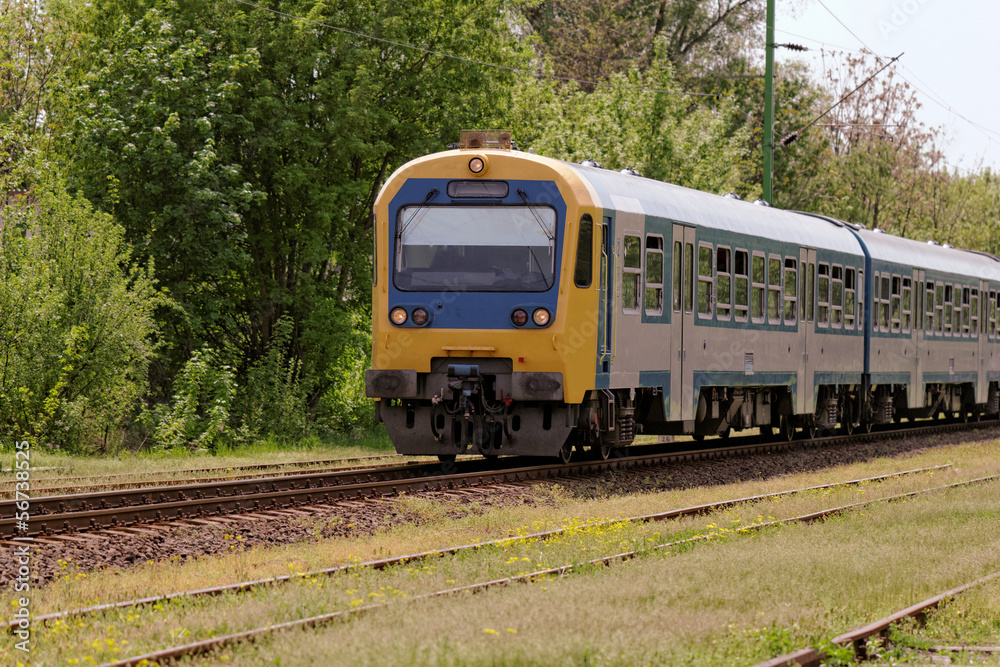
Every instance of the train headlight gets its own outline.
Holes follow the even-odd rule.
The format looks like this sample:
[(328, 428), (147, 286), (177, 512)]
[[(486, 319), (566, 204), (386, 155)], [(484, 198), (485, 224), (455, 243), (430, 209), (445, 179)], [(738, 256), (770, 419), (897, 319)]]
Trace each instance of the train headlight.
[(550, 314), (548, 310), (544, 308), (537, 308), (532, 315), (532, 319), (535, 325), (542, 327), (547, 326), (550, 321)]
[(408, 315), (405, 309), (400, 307), (396, 307), (390, 311), (390, 319), (395, 325), (400, 326), (406, 323)]
[(516, 326), (520, 327), (525, 325), (528, 320), (528, 316), (525, 310), (518, 308), (513, 311), (511, 315), (511, 322)]
[(429, 316), (428, 311), (421, 307), (416, 307), (411, 314), (412, 323), (418, 326), (423, 326), (428, 322)]
[(480, 174), (484, 172), (486, 167), (486, 163), (484, 158), (476, 156), (470, 159), (468, 166), (469, 170), (474, 174)]

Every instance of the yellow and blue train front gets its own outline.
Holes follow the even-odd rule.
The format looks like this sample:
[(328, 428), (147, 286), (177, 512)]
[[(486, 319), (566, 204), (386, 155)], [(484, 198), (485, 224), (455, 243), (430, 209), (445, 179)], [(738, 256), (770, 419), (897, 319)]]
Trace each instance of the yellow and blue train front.
[(580, 405), (594, 381), (594, 327), (585, 321), (596, 312), (597, 297), (592, 280), (579, 279), (588, 272), (593, 276), (596, 256), (592, 227), (580, 223), (598, 216), (584, 183), (570, 170), (553, 161), (502, 151), (462, 151), (427, 156), (405, 165), (387, 182), (377, 202), (372, 367), (366, 377), (366, 394), (378, 400), (378, 413), (399, 453), (447, 456), (458, 453), (556, 455), (580, 419)]

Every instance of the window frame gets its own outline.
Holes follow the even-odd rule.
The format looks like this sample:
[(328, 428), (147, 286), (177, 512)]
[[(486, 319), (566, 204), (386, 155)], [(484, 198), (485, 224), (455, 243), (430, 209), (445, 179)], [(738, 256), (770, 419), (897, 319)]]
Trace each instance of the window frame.
[[(831, 291), (830, 270), (830, 263), (826, 262), (817, 262), (816, 303), (816, 320), (817, 326), (824, 328), (829, 328), (830, 324), (830, 295)], [(826, 281), (825, 298), (821, 284), (824, 280)]]
[[(765, 309), (768, 324), (775, 325), (782, 325), (783, 293), (783, 267), (782, 256), (777, 254), (769, 254), (767, 258), (767, 272), (766, 279), (767, 289)], [(772, 302), (774, 313), (772, 317)]]
[[(734, 310), (733, 294), (734, 290), (734, 279), (733, 253), (730, 246), (720, 245), (716, 249), (715, 269), (716, 281), (716, 319), (722, 321), (729, 321), (733, 318)], [(728, 288), (724, 291), (720, 286), (720, 279), (728, 280)], [(726, 257), (725, 271), (720, 270), (721, 257)], [(727, 298), (723, 303), (723, 296)]]
[[(750, 258), (751, 262), (750, 267), (750, 311), (751, 321), (758, 324), (764, 324), (767, 320), (766, 300), (767, 284), (767, 259), (765, 253), (758, 251), (752, 251)], [(761, 281), (757, 282), (754, 272), (754, 264), (758, 258), (761, 263), (761, 268), (762, 274)], [(755, 313), (757, 304), (759, 307), (759, 314)]]
[[(733, 258), (733, 288), (734, 292), (733, 305), (733, 316), (735, 321), (740, 322), (749, 322), (751, 285), (750, 276), (750, 252), (746, 249), (738, 248), (734, 251)], [(744, 302), (740, 303), (738, 298), (739, 292), (738, 287), (741, 280), (745, 282), (745, 294), (746, 298)], [(744, 273), (739, 273), (737, 266), (737, 258), (742, 255), (744, 263)]]
[[(714, 301), (713, 297), (714, 287), (714, 269), (715, 253), (713, 244), (703, 241), (698, 243), (697, 276), (696, 312), (700, 319), (711, 320), (714, 315)], [(707, 266), (709, 273), (706, 275), (702, 273), (702, 250), (708, 250), (708, 261)], [(702, 309), (702, 303), (703, 285), (705, 298), (704, 311)]]
[[(798, 322), (798, 258), (789, 256), (784, 258), (783, 271), (783, 285), (784, 291), (782, 319), (785, 325), (795, 326)], [(793, 284), (789, 289), (789, 275)]]
[(857, 320), (857, 268), (845, 265), (844, 270), (844, 330), (854, 330)]
[[(643, 311), (646, 315), (659, 316), (663, 314), (664, 308), (664, 287), (663, 283), (665, 270), (664, 253), (664, 237), (660, 234), (645, 234), (645, 246), (643, 274)], [(651, 254), (660, 256), (660, 271), (659, 282), (650, 281), (649, 271)], [(651, 289), (657, 300), (657, 307), (649, 308), (649, 297)], [(658, 247), (651, 248), (650, 244), (651, 240), (658, 242)]]
[[(839, 329), (843, 328), (844, 300), (844, 289), (843, 266), (838, 264), (832, 264), (831, 269), (830, 292), (830, 322), (832, 328)], [(839, 306), (836, 302), (839, 293)]]

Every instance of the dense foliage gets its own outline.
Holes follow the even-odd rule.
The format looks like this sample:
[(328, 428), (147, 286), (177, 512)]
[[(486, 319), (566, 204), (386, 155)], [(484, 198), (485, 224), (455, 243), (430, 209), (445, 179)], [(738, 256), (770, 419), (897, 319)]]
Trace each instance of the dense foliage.
[[(223, 441), (350, 430), (370, 418), (371, 406), (361, 391), (369, 354), (371, 207), (386, 176), (408, 159), (446, 147), (463, 127), (510, 127), (522, 148), (569, 160), (595, 159), (610, 168), (633, 167), (649, 177), (718, 193), (734, 191), (751, 200), (760, 194), (763, 90), (761, 71), (764, 0), (542, 0), (274, 1), (258, 5), (235, 0), (0, 0), (0, 217), (5, 268), (0, 307), (7, 364), (0, 386), (0, 411), (10, 431), (55, 443), (108, 446), (128, 432), (130, 445), (213, 447)], [(889, 69), (775, 154), (775, 205), (812, 210), (909, 236), (1000, 252), (1000, 184), (989, 168), (961, 174), (942, 166), (939, 132), (919, 123), (914, 92)], [(811, 73), (795, 64), (778, 67), (776, 137), (799, 131), (881, 65), (873, 57), (833, 56), (830, 72)]]

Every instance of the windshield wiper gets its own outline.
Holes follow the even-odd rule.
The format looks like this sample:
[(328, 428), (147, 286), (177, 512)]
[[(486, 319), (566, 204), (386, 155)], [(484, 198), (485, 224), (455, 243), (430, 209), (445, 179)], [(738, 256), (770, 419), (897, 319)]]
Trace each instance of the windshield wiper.
[(423, 202), (414, 209), (408, 219), (398, 226), (395, 236), (397, 240), (401, 239), (403, 233), (413, 221), (416, 216), (428, 203), (435, 195), (439, 192), (437, 188), (432, 188), (427, 194)]
[(515, 188), (517, 193), (527, 206), (533, 217), (547, 239), (550, 242), (554, 240), (554, 233), (550, 233), (541, 219), (535, 210), (535, 205), (530, 203), (525, 192), (519, 188)]

